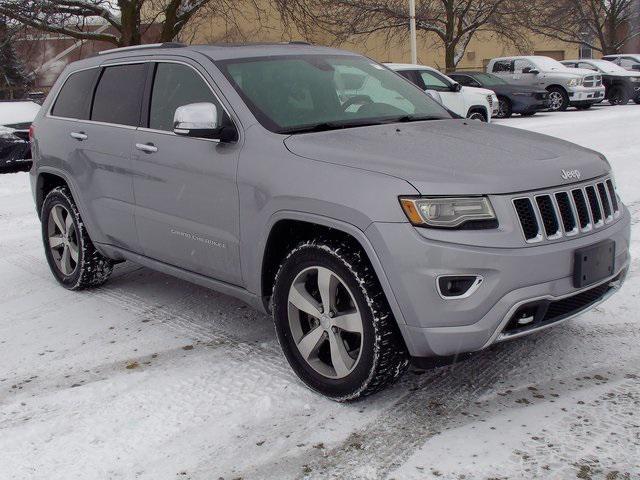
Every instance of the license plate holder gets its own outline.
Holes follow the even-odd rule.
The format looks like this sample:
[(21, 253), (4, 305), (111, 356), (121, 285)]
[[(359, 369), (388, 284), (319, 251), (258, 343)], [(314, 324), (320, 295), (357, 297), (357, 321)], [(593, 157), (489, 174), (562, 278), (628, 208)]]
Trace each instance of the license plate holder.
[(576, 250), (574, 256), (574, 288), (580, 288), (594, 284), (613, 275), (615, 262), (615, 242), (611, 240), (604, 241), (581, 249)]

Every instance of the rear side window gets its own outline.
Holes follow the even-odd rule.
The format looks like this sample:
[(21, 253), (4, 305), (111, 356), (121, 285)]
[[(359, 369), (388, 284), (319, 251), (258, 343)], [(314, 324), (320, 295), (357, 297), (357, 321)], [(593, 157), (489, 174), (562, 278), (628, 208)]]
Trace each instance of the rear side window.
[(144, 87), (146, 68), (146, 64), (131, 64), (108, 67), (104, 69), (96, 89), (91, 116), (91, 120), (95, 121), (132, 126), (138, 126)]
[(55, 116), (69, 118), (86, 120), (89, 116), (89, 112), (90, 100), (95, 80), (98, 73), (99, 69), (95, 68), (71, 74), (64, 84), (54, 104), (51, 114)]
[(512, 73), (513, 71), (513, 62), (508, 60), (502, 60), (500, 61), (496, 61), (493, 66), (492, 72), (495, 73)]
[(191, 68), (185, 65), (172, 63), (158, 63), (153, 86), (149, 117), (149, 128), (164, 131), (173, 131), (174, 121), (174, 115), (177, 108), (185, 105), (204, 102), (215, 104), (220, 119), (224, 113), (216, 98), (204, 80)]

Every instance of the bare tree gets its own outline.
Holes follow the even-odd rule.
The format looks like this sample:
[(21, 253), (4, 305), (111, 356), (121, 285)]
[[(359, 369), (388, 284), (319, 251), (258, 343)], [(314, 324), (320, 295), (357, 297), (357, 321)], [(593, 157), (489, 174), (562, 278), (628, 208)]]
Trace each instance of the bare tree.
[(247, 4), (254, 7), (257, 0), (236, 1), (232, 0), (1, 0), (0, 5), (0, 15), (4, 15), (14, 21), (41, 31), (60, 34), (78, 39), (107, 42), (120, 47), (140, 44), (150, 25), (160, 25), (159, 31), (151, 36), (150, 41), (167, 42), (175, 39), (192, 18), (206, 10), (209, 15), (218, 15), (225, 23), (238, 24), (244, 14)]
[[(377, 34), (386, 34), (389, 40), (406, 38), (409, 26), (408, 0), (274, 0), (286, 24), (292, 24), (304, 34), (313, 35), (313, 29), (319, 28), (333, 36), (340, 42), (358, 36), (369, 36)], [(512, 28), (512, 23), (505, 20), (512, 10), (512, 0), (418, 0), (416, 8), (416, 24), (418, 32), (434, 35), (445, 52), (445, 65), (448, 70), (453, 70), (462, 59), (471, 39), (480, 32), (493, 32), (517, 44), (522, 44), (524, 40), (518, 29)]]
[(13, 40), (15, 32), (15, 28), (10, 28), (7, 24), (6, 19), (0, 15), (0, 99), (9, 98), (7, 99), (22, 98), (32, 83), (32, 76), (28, 74), (15, 50)]
[(558, 40), (575, 44), (584, 44), (604, 54), (618, 54), (624, 45), (640, 35), (640, 7), (637, 0), (532, 0), (524, 4), (519, 18), (521, 24), (536, 33)]

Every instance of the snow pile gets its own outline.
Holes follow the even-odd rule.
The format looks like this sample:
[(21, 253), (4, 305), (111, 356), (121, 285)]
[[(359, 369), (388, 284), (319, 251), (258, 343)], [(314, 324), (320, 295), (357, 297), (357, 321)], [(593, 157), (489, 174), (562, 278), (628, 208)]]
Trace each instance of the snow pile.
[(9, 125), (32, 122), (40, 109), (39, 105), (31, 101), (17, 102), (0, 102), (0, 125)]

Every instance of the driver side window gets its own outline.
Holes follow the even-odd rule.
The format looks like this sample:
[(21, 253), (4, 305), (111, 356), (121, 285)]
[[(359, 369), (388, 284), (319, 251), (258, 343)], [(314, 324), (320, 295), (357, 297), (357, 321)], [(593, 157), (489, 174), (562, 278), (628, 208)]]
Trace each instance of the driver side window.
[(535, 67), (530, 61), (523, 59), (516, 59), (514, 62), (514, 73), (519, 74), (521, 74), (529, 71), (535, 69)]
[(432, 72), (428, 71), (420, 71), (419, 73), (424, 83), (426, 90), (432, 90), (442, 92), (446, 92), (451, 90), (449, 83)]
[(177, 108), (185, 105), (204, 102), (215, 104), (220, 119), (224, 112), (214, 95), (204, 81), (192, 68), (182, 64), (172, 63), (158, 63), (154, 79), (149, 114), (149, 128), (156, 130), (173, 131), (174, 114)]

